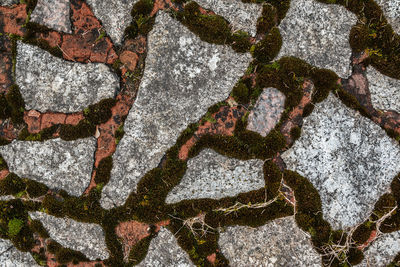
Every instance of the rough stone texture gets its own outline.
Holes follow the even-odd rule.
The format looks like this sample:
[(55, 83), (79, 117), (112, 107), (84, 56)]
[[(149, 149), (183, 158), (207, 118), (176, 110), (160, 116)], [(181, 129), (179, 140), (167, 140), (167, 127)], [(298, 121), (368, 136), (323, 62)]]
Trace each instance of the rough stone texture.
[(209, 106), (227, 98), (236, 81), (244, 72), (251, 59), (249, 54), (236, 54), (230, 47), (205, 43), (166, 13), (160, 12), (156, 19), (155, 25), (149, 36), (149, 51), (146, 61), (146, 66), (136, 101), (131, 109), (124, 126), (125, 134), (118, 146), (114, 156), (110, 182), (104, 187), (101, 202), (103, 207), (110, 208), (114, 205), (120, 205), (124, 203), (130, 192), (134, 191), (139, 180), (146, 172), (157, 166), (168, 148), (172, 146), (181, 132), (191, 123), (198, 121), (206, 112)]
[(97, 141), (93, 138), (87, 138), (74, 141), (64, 141), (60, 139), (53, 139), (42, 142), (14, 141), (10, 144), (4, 146), (0, 146), (0, 153), (8, 165), (10, 172), (15, 173), (21, 177), (26, 177), (45, 184), (51, 188), (63, 189), (73, 195), (78, 196), (82, 194), (89, 183), (94, 159), (94, 153)]
[(115, 42), (119, 44), (122, 40), (124, 31), (126, 27), (131, 23), (132, 18), (130, 14), (131, 10), (134, 5), (139, 0), (111, 0), (105, 1), (91, 0), (87, 0), (87, 2), (91, 8), (96, 17), (101, 21), (107, 33), (112, 39)]
[(104, 235), (102, 228), (96, 224), (78, 222), (68, 218), (60, 218), (41, 212), (29, 212), (30, 217), (35, 220), (40, 220), (44, 227), (48, 232), (51, 238), (63, 246), (83, 253), (87, 257), (92, 260), (99, 258), (101, 259), (105, 259), (109, 257), (109, 253), (108, 253)]
[(394, 31), (398, 34), (400, 34), (400, 0), (376, 0), (375, 2), (380, 5), (386, 18), (391, 25)]
[(118, 78), (105, 64), (97, 63), (79, 64), (81, 63), (68, 62), (53, 56), (46, 51), (33, 46), (18, 42), (16, 72), (16, 79), (26, 103), (26, 109), (35, 109), (43, 112), (47, 111), (72, 112), (80, 111), (89, 105), (97, 102), (105, 98), (113, 97), (115, 92), (119, 86), (119, 82)]
[(272, 221), (263, 226), (257, 228), (253, 228), (246, 226), (238, 226), (228, 227), (225, 231), (220, 233), (219, 246), (223, 254), (230, 262), (230, 266), (280, 266), (284, 267), (305, 266), (321, 266), (321, 260), (319, 254), (314, 250), (308, 237), (298, 228), (293, 217), (287, 217)]
[(265, 88), (258, 99), (253, 109), (249, 114), (248, 121), (247, 130), (254, 131), (265, 137), (275, 126), (279, 122), (281, 115), (284, 110), (285, 99), (285, 95), (278, 90), (274, 88)]
[(400, 112), (400, 80), (397, 80), (384, 75), (371, 66), (369, 66), (367, 70), (367, 77), (369, 85), (369, 89), (371, 94), (371, 101), (374, 107), (379, 109), (386, 110), (392, 110)]
[(243, 161), (223, 156), (210, 149), (204, 149), (199, 155), (189, 160), (187, 170), (179, 185), (173, 188), (166, 198), (166, 203), (174, 203), (185, 199), (208, 198), (218, 199), (229, 196), (234, 196), (240, 193), (255, 190), (265, 186), (263, 175), (263, 160), (251, 160)]
[(163, 226), (158, 233), (157, 237), (152, 240), (149, 247), (148, 252), (144, 260), (137, 266), (140, 267), (166, 266), (171, 266), (188, 267), (195, 266), (191, 261), (188, 255), (178, 244), (173, 234), (165, 228)]
[(247, 32), (254, 37), (256, 33), (256, 27), (257, 19), (261, 14), (262, 9), (262, 5), (258, 4), (250, 3), (244, 3), (240, 0), (197, 0), (196, 2), (205, 8), (212, 10), (217, 14), (222, 16), (230, 22), (234, 30), (242, 30)]
[(30, 254), (26, 252), (21, 252), (13, 246), (12, 242), (8, 240), (6, 240), (0, 239), (0, 266), (5, 267), (34, 267), (39, 266)]
[(31, 15), (31, 20), (29, 21), (35, 22), (41, 24), (58, 31), (62, 31), (68, 33), (72, 33), (71, 29), (70, 12), (70, 4), (69, 0), (38, 0), (37, 4), (34, 10)]
[(390, 263), (400, 251), (400, 231), (399, 231), (388, 234), (384, 234), (379, 237), (374, 241), (370, 247), (368, 247), (364, 254), (365, 257), (363, 261), (359, 266), (362, 267), (368, 267), (372, 266), (377, 267), (383, 267)]
[(390, 139), (380, 127), (358, 113), (342, 104), (339, 99), (331, 94), (325, 101), (315, 106), (313, 113), (304, 120), (302, 135), (296, 142), (292, 148), (281, 155), (287, 165), (288, 169), (296, 171), (310, 180), (320, 194), (324, 216), (332, 225), (335, 229), (349, 227), (362, 222), (369, 216), (375, 203), (382, 194), (387, 191), (393, 178), (400, 170), (400, 149), (394, 140)]
[(341, 77), (347, 78), (351, 73), (349, 63), (350, 65), (351, 48), (348, 41), (348, 37), (352, 26), (356, 24), (357, 20), (356, 16), (341, 6), (324, 4), (313, 0), (293, 0), (286, 16), (282, 21), (279, 27), (282, 36), (283, 44), (280, 52), (278, 58), (285, 56), (293, 56), (298, 57), (317, 67), (330, 69), (334, 71)]
[(0, 6), (8, 6), (19, 3), (19, 0), (0, 0)]

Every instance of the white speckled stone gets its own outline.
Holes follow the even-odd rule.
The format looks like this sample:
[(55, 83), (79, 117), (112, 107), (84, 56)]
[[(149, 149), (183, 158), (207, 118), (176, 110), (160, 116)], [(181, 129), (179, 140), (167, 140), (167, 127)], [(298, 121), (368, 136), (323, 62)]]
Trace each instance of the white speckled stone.
[(400, 0), (376, 0), (375, 2), (380, 5), (386, 18), (391, 25), (394, 31), (398, 34), (400, 34)]
[(218, 199), (230, 196), (234, 196), (240, 193), (259, 189), (265, 186), (265, 182), (263, 176), (263, 161), (258, 159), (244, 161), (226, 157), (210, 149), (204, 149), (199, 155), (189, 160), (186, 172), (181, 181), (167, 196), (166, 203), (174, 203), (186, 199), (209, 198)]
[(40, 24), (44, 25), (57, 31), (62, 31), (68, 33), (72, 33), (71, 29), (70, 10), (70, 0), (38, 0), (37, 4), (34, 10), (31, 15), (31, 21)]
[(71, 141), (66, 141), (59, 139), (53, 139), (42, 142), (16, 141), (4, 146), (0, 146), (0, 153), (8, 165), (10, 171), (21, 177), (26, 177), (45, 184), (50, 188), (55, 189), (63, 189), (73, 195), (78, 196), (82, 194), (90, 182), (92, 167), (94, 163), (94, 154), (96, 146), (96, 141), (93, 137)]
[(256, 33), (256, 25), (258, 17), (261, 16), (262, 9), (262, 5), (258, 4), (250, 3), (244, 3), (240, 0), (197, 0), (196, 2), (203, 7), (212, 10), (217, 14), (222, 16), (230, 22), (234, 30), (242, 30), (247, 32), (254, 37)]
[(369, 89), (371, 94), (371, 101), (374, 107), (379, 109), (386, 110), (392, 110), (396, 111), (400, 113), (400, 80), (397, 80), (384, 75), (371, 66), (369, 66), (366, 73), (369, 85)]
[(84, 64), (66, 61), (53, 56), (46, 51), (34, 46), (18, 42), (17, 51), (16, 78), (17, 83), (20, 87), (21, 93), (25, 101), (27, 109), (35, 109), (43, 112), (47, 111), (70, 112), (80, 111), (89, 105), (97, 102), (105, 98), (109, 98), (114, 96), (115, 92), (119, 87), (119, 78), (105, 64), (99, 63), (92, 63)]
[(334, 71), (341, 77), (347, 78), (351, 73), (350, 65), (351, 48), (348, 41), (348, 37), (352, 26), (356, 24), (357, 20), (356, 16), (341, 6), (337, 5), (331, 5), (320, 3), (314, 0), (292, 0), (287, 14), (278, 27), (282, 36), (283, 44), (280, 52), (278, 58), (285, 56), (294, 56), (300, 58), (317, 67), (330, 69)]
[(261, 227), (253, 228), (246, 226), (234, 226), (228, 227), (225, 231), (220, 233), (219, 244), (221, 251), (229, 261), (231, 267), (242, 266), (260, 266), (271, 267), (276, 266), (295, 267), (299, 266), (316, 267), (321, 266), (321, 259), (319, 254), (314, 250), (310, 241), (306, 234), (297, 227), (293, 216), (274, 220)]
[(159, 12), (153, 29), (149, 35), (149, 50), (146, 60), (146, 66), (139, 90), (137, 98), (130, 111), (124, 126), (125, 134), (118, 146), (113, 158), (113, 167), (110, 181), (104, 188), (101, 203), (104, 208), (110, 208), (124, 203), (130, 192), (135, 190), (137, 183), (144, 174), (157, 166), (165, 153), (175, 142), (180, 133), (191, 123), (198, 121), (206, 112), (208, 107), (227, 98), (234, 85), (246, 69), (252, 57), (248, 54), (237, 54), (230, 47), (210, 44), (202, 41), (182, 25), (164, 12)]
[(0, 239), (0, 266), (5, 267), (34, 267), (39, 266), (30, 254), (30, 253), (25, 252), (21, 252), (13, 246), (12, 242), (8, 240), (6, 240)]
[(166, 266), (186, 267), (190, 267), (195, 266), (191, 261), (188, 254), (179, 246), (174, 236), (170, 231), (163, 227), (162, 227), (158, 233), (157, 237), (152, 240), (149, 247), (148, 252), (145, 258), (141, 263), (135, 266), (143, 267)]
[(0, 0), (0, 6), (11, 6), (11, 5), (19, 3), (19, 0)]
[(400, 251), (400, 231), (396, 231), (398, 232), (393, 232), (388, 234), (384, 234), (380, 236), (368, 247), (364, 253), (365, 257), (363, 261), (359, 266), (362, 267), (372, 267), (370, 266), (379, 267), (383, 267), (390, 263)]
[(131, 10), (136, 2), (139, 0), (109, 0), (105, 1), (95, 0), (87, 0), (87, 2), (91, 8), (96, 17), (101, 21), (106, 31), (113, 41), (119, 44), (122, 42), (123, 35), (125, 28), (129, 25), (132, 20), (131, 14)]
[(109, 257), (104, 235), (102, 228), (99, 225), (90, 223), (83, 223), (75, 221), (69, 218), (60, 218), (41, 212), (29, 212), (30, 217), (35, 220), (40, 220), (44, 227), (48, 232), (51, 238), (65, 247), (81, 252), (91, 260), (100, 259), (105, 259)]
[(309, 179), (319, 192), (322, 202), (323, 217), (336, 229), (350, 227), (362, 222), (370, 215), (374, 205), (381, 195), (387, 191), (393, 178), (400, 170), (400, 149), (397, 143), (386, 135), (385, 131), (371, 121), (355, 111), (347, 107), (331, 93), (326, 100), (316, 105), (312, 114), (304, 120), (301, 137), (295, 142), (294, 146), (282, 154), (282, 158), (287, 165), (288, 169), (295, 171)]

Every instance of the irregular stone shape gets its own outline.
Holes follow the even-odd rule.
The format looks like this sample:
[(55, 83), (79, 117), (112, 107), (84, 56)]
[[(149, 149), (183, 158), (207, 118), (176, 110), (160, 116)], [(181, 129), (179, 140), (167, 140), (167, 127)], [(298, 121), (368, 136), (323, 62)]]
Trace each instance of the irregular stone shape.
[(166, 203), (174, 203), (185, 199), (208, 198), (218, 199), (230, 196), (234, 196), (240, 193), (259, 189), (265, 186), (265, 182), (263, 176), (263, 161), (254, 159), (244, 161), (226, 157), (210, 149), (204, 149), (199, 155), (189, 160), (186, 172), (179, 185), (173, 188), (166, 198)]
[(30, 254), (30, 253), (20, 251), (14, 247), (11, 241), (7, 240), (0, 239), (0, 264), (1, 266), (10, 267), (28, 267), (39, 266)]
[(357, 112), (345, 106), (331, 94), (324, 102), (316, 105), (314, 111), (309, 117), (305, 118), (301, 137), (295, 142), (294, 146), (282, 154), (282, 158), (289, 169), (297, 172), (310, 180), (320, 194), (324, 218), (336, 229), (350, 227), (364, 221), (370, 214), (375, 203), (381, 195), (387, 191), (393, 178), (400, 170), (400, 149), (396, 142), (387, 136), (384, 130)]
[(398, 232), (393, 232), (388, 234), (384, 234), (378, 237), (367, 249), (364, 253), (365, 257), (363, 261), (359, 266), (362, 267), (367, 267), (371, 266), (378, 267), (382, 267), (387, 266), (390, 262), (394, 260), (395, 256), (400, 252), (400, 231), (396, 231)]
[(188, 255), (178, 244), (173, 234), (169, 231), (166, 228), (162, 227), (155, 238), (151, 242), (147, 254), (145, 258), (141, 263), (136, 266), (141, 267), (166, 266), (171, 266), (188, 267), (195, 266), (191, 261)]
[(70, 10), (70, 4), (69, 0), (38, 0), (37, 4), (34, 10), (31, 15), (31, 21), (40, 24), (44, 25), (57, 31), (62, 31), (68, 33), (72, 33), (71, 29)]
[(99, 225), (91, 223), (84, 223), (78, 222), (69, 218), (60, 218), (41, 212), (29, 212), (30, 217), (35, 220), (40, 220), (44, 227), (48, 232), (51, 238), (62, 245), (64, 247), (79, 251), (91, 260), (94, 260), (98, 258), (105, 259), (109, 257), (108, 250), (105, 241), (105, 237), (102, 229)]
[(96, 139), (92, 138), (81, 139), (73, 141), (65, 141), (58, 138), (41, 142), (19, 141), (14, 141), (10, 144), (4, 146), (0, 146), (0, 153), (7, 163), (10, 171), (21, 177), (26, 177), (45, 184), (50, 188), (63, 189), (73, 195), (78, 196), (82, 194), (90, 181), (92, 168), (94, 161), (94, 154), (96, 146)]
[(19, 3), (19, 0), (0, 0), (0, 6), (11, 6), (11, 5)]
[(149, 51), (145, 62), (146, 66), (140, 86), (136, 101), (130, 111), (124, 126), (125, 134), (118, 146), (113, 158), (113, 166), (110, 182), (104, 187), (101, 202), (102, 206), (106, 208), (123, 204), (131, 191), (135, 189), (140, 178), (147, 172), (157, 166), (168, 148), (172, 146), (181, 132), (191, 123), (198, 121), (206, 112), (208, 107), (227, 98), (229, 93), (239, 77), (243, 74), (251, 58), (249, 54), (237, 54), (230, 47), (210, 44), (202, 41), (185, 27), (164, 12), (160, 12), (157, 17), (155, 25), (149, 36)]
[(376, 0), (375, 2), (379, 5), (380, 5), (385, 16), (388, 21), (391, 25), (394, 31), (398, 34), (400, 34), (400, 0)]
[(246, 226), (238, 226), (228, 227), (225, 231), (220, 233), (219, 244), (221, 251), (229, 261), (231, 266), (310, 266), (321, 267), (321, 260), (319, 255), (313, 248), (309, 239), (304, 232), (299, 229), (293, 217), (293, 216), (275, 220), (257, 228), (253, 228)]
[(47, 111), (70, 112), (80, 111), (89, 105), (97, 102), (105, 98), (109, 98), (114, 96), (115, 92), (119, 87), (119, 79), (105, 64), (99, 63), (91, 63), (85, 64), (69, 62), (53, 56), (46, 51), (37, 47), (18, 42), (16, 72), (16, 79), (26, 104), (26, 109), (35, 109), (43, 112)]
[(257, 132), (261, 135), (265, 137), (275, 126), (279, 122), (281, 115), (284, 110), (285, 99), (285, 95), (278, 90), (274, 88), (265, 88), (258, 99), (253, 109), (249, 114), (248, 121), (247, 130)]
[(400, 113), (400, 80), (397, 80), (384, 75), (371, 66), (369, 66), (367, 70), (367, 77), (369, 85), (369, 89), (371, 94), (371, 101), (374, 107), (384, 110), (392, 110), (396, 111)]
[(282, 36), (283, 44), (280, 52), (278, 58), (285, 56), (294, 56), (300, 58), (317, 67), (330, 69), (336, 72), (340, 76), (346, 78), (351, 74), (350, 64), (351, 48), (348, 41), (348, 37), (352, 26), (356, 24), (357, 18), (354, 14), (348, 11), (343, 6), (325, 4), (312, 0), (292, 0), (287, 14), (278, 27)]
[(130, 12), (134, 5), (139, 0), (111, 0), (105, 1), (91, 0), (87, 0), (88, 4), (91, 8), (96, 17), (101, 20), (102, 24), (105, 28), (107, 33), (112, 39), (115, 42), (119, 44), (122, 40), (125, 28), (129, 25), (132, 19)]
[(230, 22), (234, 30), (242, 30), (247, 32), (254, 37), (256, 34), (256, 28), (257, 18), (261, 16), (262, 5), (258, 5), (253, 3), (244, 3), (240, 0), (197, 0), (196, 2), (205, 8), (212, 10), (217, 14), (222, 16)]

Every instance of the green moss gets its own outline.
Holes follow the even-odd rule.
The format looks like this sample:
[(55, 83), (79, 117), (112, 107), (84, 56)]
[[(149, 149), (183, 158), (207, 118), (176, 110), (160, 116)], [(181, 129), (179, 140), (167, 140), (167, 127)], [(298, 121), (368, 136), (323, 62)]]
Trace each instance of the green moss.
[(356, 242), (357, 245), (361, 245), (365, 243), (369, 238), (371, 234), (372, 230), (374, 230), (375, 226), (376, 225), (368, 223), (364, 223), (360, 225), (359, 225), (353, 233), (352, 235), (352, 239)]
[(56, 199), (55, 196), (50, 195), (46, 195), (42, 203), (43, 208), (47, 211), (45, 212), (48, 213), (57, 217), (62, 217), (64, 213), (63, 206), (63, 201)]
[(0, 194), (5, 195), (15, 195), (19, 193), (20, 192), (25, 190), (25, 185), (21, 178), (19, 178), (16, 174), (12, 173), (9, 173), (4, 179), (0, 180)]
[(0, 154), (0, 170), (8, 169), (8, 166), (6, 162), (2, 156)]
[(397, 206), (397, 203), (395, 197), (390, 193), (384, 193), (386, 194), (382, 195), (376, 203), (374, 207), (373, 216), (374, 217), (377, 219), (378, 219), (383, 216), (389, 212), (395, 207)]
[(134, 5), (131, 11), (131, 14), (133, 18), (137, 17), (139, 15), (143, 15), (145, 16), (150, 14), (153, 8), (153, 1), (151, 0), (140, 0)]
[(12, 143), (10, 141), (0, 136), (0, 146), (6, 145)]
[(34, 232), (38, 233), (40, 237), (45, 239), (50, 237), (50, 236), (45, 228), (43, 227), (42, 223), (38, 220), (34, 220), (30, 222), (30, 226), (33, 232)]
[(367, 48), (368, 44), (369, 34), (368, 30), (366, 26), (361, 24), (357, 24), (351, 29), (349, 38), (349, 42), (351, 47), (355, 52), (359, 52), (363, 51)]
[(33, 248), (34, 244), (33, 234), (28, 226), (24, 225), (20, 230), (16, 236), (11, 238), (11, 240), (14, 246), (19, 250), (23, 252), (27, 252), (31, 250)]
[(296, 126), (294, 127), (290, 130), (290, 133), (293, 140), (297, 140), (301, 135), (301, 128), (297, 126)]
[(265, 37), (265, 38), (256, 44), (253, 52), (252, 53), (253, 57), (257, 59), (258, 61), (263, 63), (267, 63), (277, 56), (280, 50), (282, 43), (282, 39), (278, 28), (274, 26), (271, 30)]
[(240, 103), (244, 104), (249, 102), (249, 90), (247, 86), (242, 82), (238, 82), (235, 86), (232, 91), (232, 95), (237, 102)]
[(5, 94), (1, 94), (0, 97), (0, 119), (3, 120), (4, 120), (10, 117), (11, 115), (11, 111), (12, 111), (10, 106), (9, 106), (5, 96), (3, 95)]
[(151, 235), (142, 239), (133, 246), (129, 253), (129, 257), (128, 259), (131, 264), (136, 265), (140, 263), (146, 256), (150, 243), (153, 237), (153, 235)]
[(55, 254), (57, 262), (63, 264), (67, 263), (72, 262), (75, 264), (76, 264), (82, 261), (89, 261), (89, 259), (87, 258), (80, 252), (75, 251), (71, 249), (65, 248), (60, 248)]
[(313, 102), (315, 103), (322, 102), (329, 94), (329, 92), (337, 88), (338, 87), (337, 82), (339, 78), (333, 71), (326, 69), (317, 69), (312, 72), (311, 77), (315, 87), (315, 91), (313, 95)]
[(356, 248), (350, 248), (349, 252), (347, 256), (347, 260), (350, 265), (356, 265), (360, 263), (361, 263), (364, 258), (364, 255), (362, 251)]
[(314, 104), (310, 103), (306, 105), (303, 110), (303, 118), (309, 116), (312, 112), (314, 109)]
[(251, 46), (250, 37), (246, 32), (240, 31), (236, 31), (232, 36), (232, 47), (235, 51), (240, 53), (244, 53), (249, 51)]
[(81, 120), (76, 126), (69, 124), (64, 124), (60, 126), (60, 132), (59, 134), (61, 139), (68, 141), (75, 140), (80, 138), (84, 138), (89, 137), (95, 134), (96, 126), (91, 123), (87, 120)]
[(13, 84), (10, 88), (5, 97), (11, 109), (11, 118), (13, 122), (13, 123), (18, 124), (23, 123), (23, 116), (25, 108), (25, 103), (21, 94), (20, 91), (19, 87), (15, 84)]
[(104, 99), (102, 100), (98, 103), (91, 105), (86, 109), (84, 111), (84, 115), (87, 120), (91, 123), (96, 125), (101, 124), (106, 122), (110, 119), (112, 115), (111, 108), (116, 105), (116, 100), (111, 98), (107, 98), (109, 99)]
[(24, 224), (24, 222), (20, 219), (16, 218), (12, 218), (8, 223), (8, 236), (12, 238), (13, 237), (14, 237), (19, 233), (22, 228)]
[(275, 7), (273, 5), (269, 4), (264, 4), (263, 7), (261, 16), (258, 18), (257, 23), (257, 34), (265, 34), (269, 32), (276, 24), (278, 18), (277, 17), (277, 11)]
[(348, 107), (358, 111), (364, 116), (368, 118), (372, 118), (371, 117), (368, 112), (358, 101), (355, 97), (341, 88), (337, 89), (336, 89), (335, 93), (339, 96), (340, 100)]
[(45, 195), (48, 191), (50, 189), (45, 185), (41, 183), (29, 179), (25, 179), (26, 188), (26, 192), (28, 193), (30, 197), (34, 198)]
[(271, 161), (266, 161), (263, 166), (263, 169), (266, 188), (267, 194), (268, 199), (271, 199), (277, 196), (279, 192), (278, 191), (280, 187), (282, 176), (282, 174), (277, 165)]
[(101, 184), (99, 183), (107, 184), (110, 178), (110, 173), (113, 165), (112, 158), (110, 155), (109, 157), (103, 158), (100, 162), (98, 167), (96, 171), (96, 175), (94, 181), (95, 179), (96, 184)]

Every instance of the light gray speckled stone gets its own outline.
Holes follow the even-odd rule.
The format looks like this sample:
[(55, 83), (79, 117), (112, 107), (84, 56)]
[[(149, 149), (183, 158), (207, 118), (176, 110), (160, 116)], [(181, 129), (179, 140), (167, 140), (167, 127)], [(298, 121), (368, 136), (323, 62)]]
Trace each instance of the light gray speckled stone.
[(143, 267), (163, 266), (180, 267), (190, 267), (195, 266), (191, 261), (188, 255), (178, 244), (174, 236), (170, 231), (163, 227), (162, 227), (158, 233), (157, 237), (152, 240), (149, 247), (148, 252), (144, 260), (136, 266)]
[(10, 144), (0, 147), (0, 153), (8, 165), (10, 171), (21, 177), (26, 177), (45, 184), (51, 188), (63, 189), (73, 195), (78, 196), (82, 194), (90, 182), (92, 167), (94, 163), (94, 154), (96, 146), (96, 141), (93, 137), (71, 141), (66, 141), (59, 139), (54, 139), (41, 142), (19, 141), (14, 141)]
[(277, 89), (271, 87), (269, 88), (265, 88), (261, 94), (252, 110), (249, 115), (248, 120), (247, 130), (254, 131), (265, 137), (275, 126), (279, 122), (281, 115), (284, 110), (285, 100), (285, 95)]
[(80, 111), (89, 105), (97, 102), (105, 98), (113, 97), (119, 86), (119, 79), (105, 64), (99, 63), (92, 63), (84, 64), (66, 61), (53, 56), (46, 51), (30, 45), (18, 41), (16, 72), (16, 80), (21, 89), (21, 93), (24, 98), (27, 109), (35, 109), (43, 112), (47, 111), (70, 112)]
[(400, 0), (376, 0), (375, 2), (380, 5), (386, 18), (391, 25), (394, 31), (398, 34), (400, 34)]
[(351, 73), (350, 65), (351, 48), (348, 41), (348, 37), (352, 26), (356, 24), (357, 20), (356, 16), (341, 6), (324, 4), (313, 0), (292, 0), (290, 8), (286, 16), (278, 27), (282, 36), (283, 44), (280, 52), (278, 58), (285, 56), (293, 56), (298, 57), (317, 67), (330, 69), (334, 71), (341, 77), (347, 78)]
[(302, 135), (291, 148), (281, 155), (287, 165), (288, 169), (296, 171), (310, 180), (319, 192), (322, 202), (323, 217), (336, 229), (350, 227), (362, 222), (369, 216), (375, 203), (381, 195), (387, 191), (393, 178), (400, 170), (400, 149), (396, 142), (387, 136), (384, 130), (357, 112), (348, 108), (336, 97), (331, 94), (324, 102), (316, 105), (312, 114), (304, 120)]
[(12, 242), (8, 240), (6, 240), (0, 239), (0, 266), (3, 267), (34, 267), (39, 266), (30, 254), (30, 253), (25, 252), (21, 252), (13, 246)]
[(365, 257), (363, 261), (359, 266), (362, 267), (383, 267), (390, 263), (400, 251), (400, 231), (381, 235), (372, 243), (370, 247), (368, 247), (364, 254)]
[(19, 0), (0, 0), (0, 6), (11, 6), (11, 5), (19, 3)]
[(184, 176), (179, 184), (171, 190), (166, 199), (166, 203), (174, 203), (185, 199), (208, 198), (218, 199), (229, 196), (234, 196), (240, 193), (259, 189), (265, 186), (265, 182), (263, 176), (263, 161), (258, 159), (244, 161), (226, 157), (210, 149), (204, 149), (199, 155), (189, 160), (187, 170)]
[(229, 93), (239, 77), (243, 75), (251, 59), (250, 54), (237, 54), (230, 47), (210, 44), (202, 41), (185, 27), (165, 13), (161, 11), (156, 19), (155, 25), (149, 36), (149, 50), (146, 60), (146, 66), (139, 90), (137, 98), (130, 111), (124, 126), (125, 134), (118, 146), (114, 156), (110, 182), (104, 187), (101, 202), (102, 206), (106, 208), (123, 204), (131, 191), (134, 191), (139, 180), (144, 174), (158, 165), (161, 159), (169, 147), (173, 146), (180, 133), (191, 123), (198, 121), (206, 112), (208, 107), (227, 98)]
[(256, 25), (258, 17), (261, 16), (262, 6), (263, 5), (251, 3), (244, 3), (240, 0), (197, 0), (196, 2), (205, 8), (212, 10), (217, 14), (222, 16), (230, 22), (234, 30), (242, 30), (247, 32), (254, 37), (256, 34)]
[(31, 15), (31, 21), (36, 23), (41, 24), (58, 31), (62, 31), (68, 33), (72, 33), (71, 27), (70, 12), (70, 4), (69, 0), (38, 0), (37, 4), (34, 10)]
[(369, 85), (369, 89), (371, 94), (371, 100), (374, 107), (384, 110), (392, 110), (400, 112), (400, 80), (397, 80), (384, 75), (371, 66), (369, 66), (366, 73)]
[(109, 255), (105, 241), (105, 237), (102, 229), (99, 225), (91, 223), (81, 223), (66, 217), (64, 218), (60, 218), (41, 212), (29, 212), (29, 216), (34, 220), (40, 220), (44, 227), (48, 232), (51, 238), (65, 247), (81, 252), (91, 260), (100, 259), (105, 259), (109, 257)]
[(292, 216), (275, 220), (257, 228), (253, 228), (246, 226), (238, 226), (228, 227), (225, 231), (220, 233), (219, 244), (222, 253), (230, 262), (230, 266), (254, 266), (277, 267), (277, 266), (288, 267), (302, 266), (313, 267), (321, 266), (321, 261), (320, 256), (313, 248), (309, 239), (304, 232), (299, 229), (293, 217)]
[(112, 40), (118, 44), (122, 42), (123, 34), (125, 29), (130, 23), (132, 19), (130, 14), (132, 9), (134, 5), (139, 0), (109, 0), (105, 1), (93, 0), (86, 0), (95, 15), (101, 22), (109, 36), (113, 39)]

